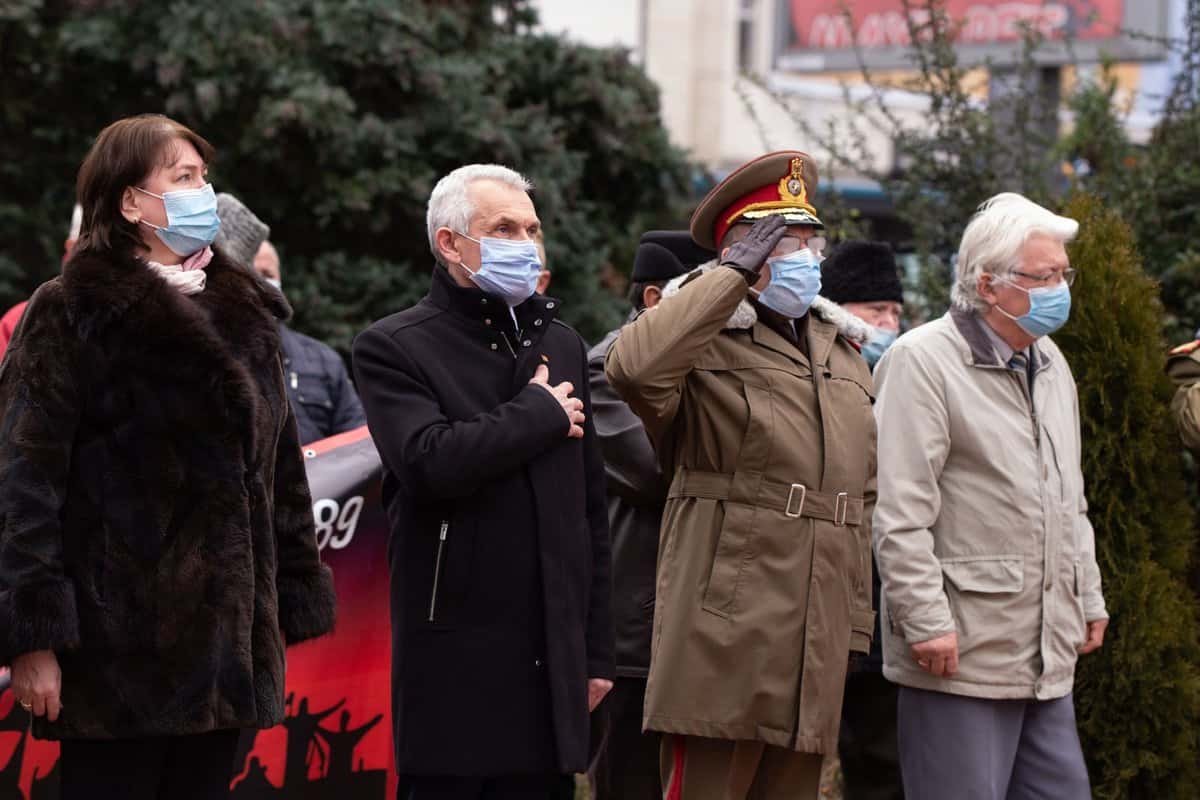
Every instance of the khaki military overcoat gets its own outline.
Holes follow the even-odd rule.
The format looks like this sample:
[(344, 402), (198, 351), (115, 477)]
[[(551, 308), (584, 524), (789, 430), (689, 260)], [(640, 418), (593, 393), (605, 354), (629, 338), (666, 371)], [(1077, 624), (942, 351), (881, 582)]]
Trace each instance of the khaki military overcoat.
[(644, 722), (649, 730), (733, 740), (755, 740), (800, 751), (826, 753), (835, 749), (849, 651), (867, 652), (872, 631), (870, 526), (875, 490), (875, 429), (870, 372), (849, 338), (863, 339), (870, 333), (855, 317), (821, 298), (800, 326), (808, 354), (756, 317), (742, 273), (711, 264), (683, 280), (682, 288), (623, 329), (605, 364), (609, 380), (644, 422), (665, 470), (673, 479), (661, 529), (656, 586), (657, 600)]

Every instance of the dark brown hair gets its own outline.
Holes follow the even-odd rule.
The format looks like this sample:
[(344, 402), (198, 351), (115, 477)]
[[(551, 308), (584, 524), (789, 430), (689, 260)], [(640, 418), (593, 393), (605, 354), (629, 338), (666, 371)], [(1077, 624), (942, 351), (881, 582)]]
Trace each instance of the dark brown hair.
[(123, 194), (127, 187), (140, 185), (156, 168), (173, 163), (177, 153), (172, 143), (181, 140), (193, 145), (206, 164), (211, 161), (215, 150), (206, 140), (185, 126), (163, 115), (143, 114), (113, 122), (99, 134), (82, 163), (77, 180), (77, 199), (83, 210), (83, 221), (75, 252), (98, 251), (136, 252), (144, 247), (137, 225), (126, 220), (121, 212)]

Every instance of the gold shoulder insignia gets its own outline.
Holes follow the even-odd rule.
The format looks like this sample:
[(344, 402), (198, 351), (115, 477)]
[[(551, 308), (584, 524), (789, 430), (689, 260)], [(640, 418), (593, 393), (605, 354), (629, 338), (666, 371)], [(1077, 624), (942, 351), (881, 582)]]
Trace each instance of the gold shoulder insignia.
[(1190, 354), (1198, 348), (1200, 348), (1200, 340), (1195, 340), (1181, 345), (1172, 349), (1169, 354), (1172, 355), (1185, 355)]

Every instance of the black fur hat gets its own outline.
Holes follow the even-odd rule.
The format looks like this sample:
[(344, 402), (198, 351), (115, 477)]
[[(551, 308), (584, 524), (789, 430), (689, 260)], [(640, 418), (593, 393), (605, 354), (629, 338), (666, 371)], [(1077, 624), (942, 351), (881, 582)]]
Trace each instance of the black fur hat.
[(633, 282), (640, 283), (670, 280), (713, 258), (715, 253), (694, 243), (688, 231), (660, 231), (647, 231), (641, 238), (636, 254), (631, 276)]
[(894, 254), (890, 245), (882, 242), (849, 241), (840, 244), (822, 264), (822, 288), (820, 294), (835, 303), (889, 301), (903, 303), (902, 287)]

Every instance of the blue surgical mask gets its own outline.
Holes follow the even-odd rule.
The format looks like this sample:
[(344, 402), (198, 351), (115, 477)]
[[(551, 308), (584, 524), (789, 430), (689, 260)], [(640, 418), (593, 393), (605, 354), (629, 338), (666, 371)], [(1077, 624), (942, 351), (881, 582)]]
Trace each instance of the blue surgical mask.
[(149, 227), (154, 228), (159, 238), (176, 255), (187, 257), (212, 244), (220, 227), (216, 197), (211, 183), (199, 188), (170, 191), (160, 195), (152, 193), (138, 187), (134, 187), (138, 191), (163, 201), (168, 223), (167, 227), (161, 227), (144, 220), (139, 220)]
[(1030, 299), (1030, 308), (1027, 313), (1019, 317), (1014, 316), (999, 306), (995, 306), (1003, 315), (1011, 319), (1030, 335), (1038, 338), (1051, 334), (1063, 326), (1068, 321), (1071, 305), (1071, 295), (1069, 287), (1064, 281), (1055, 286), (1031, 289), (1027, 289), (1004, 277), (1006, 282), (1028, 295)]
[(541, 270), (541, 264), (536, 242), (532, 240), (512, 240), (488, 237), (476, 239), (466, 234), (460, 233), (463, 237), (480, 244), (481, 264), (479, 270), (472, 270), (465, 262), (461, 264), (470, 274), (471, 278), (481, 290), (500, 297), (511, 307), (518, 305), (527, 299), (534, 293)]
[(821, 288), (820, 262), (809, 249), (803, 248), (787, 255), (768, 259), (771, 277), (767, 287), (758, 294), (758, 301), (769, 308), (790, 319), (799, 319), (805, 315)]
[(886, 351), (896, 340), (898, 336), (897, 332), (876, 327), (874, 327), (872, 337), (862, 346), (862, 355), (872, 370)]

